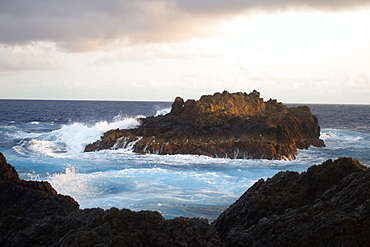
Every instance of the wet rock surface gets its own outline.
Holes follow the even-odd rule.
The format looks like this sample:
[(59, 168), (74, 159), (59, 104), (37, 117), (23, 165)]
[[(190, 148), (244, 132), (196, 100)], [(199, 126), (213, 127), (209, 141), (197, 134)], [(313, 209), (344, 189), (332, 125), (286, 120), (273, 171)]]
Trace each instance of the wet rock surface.
[(302, 149), (307, 148), (312, 145), (318, 147), (324, 146), (324, 142), (319, 138), (320, 130), (317, 117), (312, 114), (309, 107), (303, 106), (289, 108), (275, 100), (263, 101), (258, 92), (254, 90), (251, 94), (243, 93), (229, 93), (225, 91), (212, 95), (202, 96), (199, 101), (191, 100), (184, 101), (180, 96), (173, 102), (171, 112), (164, 116), (150, 117), (141, 119), (142, 124), (135, 129), (113, 130), (106, 132), (100, 140), (86, 146), (85, 152), (114, 148), (125, 148), (130, 143), (134, 143), (133, 148), (134, 152), (139, 153), (172, 154), (194, 154), (225, 158), (282, 159), (293, 160), (296, 156), (297, 148)]

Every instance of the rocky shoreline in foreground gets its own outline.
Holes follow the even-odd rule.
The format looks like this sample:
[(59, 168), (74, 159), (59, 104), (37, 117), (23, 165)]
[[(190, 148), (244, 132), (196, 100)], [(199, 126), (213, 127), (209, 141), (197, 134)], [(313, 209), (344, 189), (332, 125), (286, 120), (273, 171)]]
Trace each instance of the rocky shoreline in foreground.
[(321, 147), (325, 146), (323, 140), (319, 139), (320, 131), (317, 117), (313, 115), (308, 106), (288, 107), (274, 100), (265, 101), (260, 97), (260, 93), (256, 91), (249, 93), (230, 93), (226, 91), (212, 95), (204, 95), (198, 101), (192, 100), (185, 101), (178, 96), (173, 103), (171, 112), (163, 116), (149, 117), (140, 119), (141, 125), (133, 129), (117, 129), (106, 132), (99, 140), (86, 146), (84, 151), (89, 152), (107, 149), (125, 148), (132, 145), (135, 153), (175, 154), (187, 154), (206, 155), (211, 157), (243, 159), (277, 159), (292, 160), (296, 158), (297, 149), (304, 149), (311, 146)]
[(106, 210), (95, 208), (82, 210), (73, 198), (57, 193), (48, 182), (29, 181), (21, 180), (16, 171), (0, 152), (0, 246), (169, 246), (370, 246), (370, 170), (352, 158), (340, 158), (334, 161), (329, 160), (319, 165), (314, 165), (301, 174), (289, 171), (281, 172), (266, 180), (261, 179), (251, 187), (232, 205), (227, 209), (210, 225), (206, 219), (180, 217), (166, 221), (159, 212), (145, 211), (136, 212), (126, 209), (113, 208)]

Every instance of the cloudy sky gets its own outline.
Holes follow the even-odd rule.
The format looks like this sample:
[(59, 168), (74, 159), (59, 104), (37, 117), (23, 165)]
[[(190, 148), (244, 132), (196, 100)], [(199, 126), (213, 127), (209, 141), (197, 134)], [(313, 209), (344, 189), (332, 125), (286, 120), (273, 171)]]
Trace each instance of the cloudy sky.
[(251, 92), (254, 88), (266, 99), (273, 98), (285, 103), (337, 103), (370, 104), (370, 0), (156, 0), (26, 0), (0, 0), (0, 99), (60, 99), (172, 101), (176, 96), (198, 99), (201, 95), (226, 90), (230, 92)]

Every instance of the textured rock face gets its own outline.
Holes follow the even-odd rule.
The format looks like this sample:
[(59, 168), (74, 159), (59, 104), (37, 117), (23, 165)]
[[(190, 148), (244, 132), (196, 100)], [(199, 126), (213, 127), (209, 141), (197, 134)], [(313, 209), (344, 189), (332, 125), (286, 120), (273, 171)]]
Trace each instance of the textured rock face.
[(320, 165), (313, 166), (301, 174), (294, 172), (280, 172), (270, 179), (258, 181), (232, 205), (219, 216), (217, 220), (212, 223), (216, 228), (225, 246), (370, 246), (370, 171), (356, 160), (351, 158), (341, 158), (334, 161), (329, 160)]
[(160, 213), (147, 211), (136, 212), (126, 209), (113, 208), (105, 210), (99, 208), (80, 210), (78, 204), (71, 197), (58, 194), (48, 182), (27, 181), (21, 180), (13, 167), (7, 163), (5, 157), (0, 152), (0, 246), (78, 246), (222, 246), (216, 232), (207, 220), (183, 218), (177, 218), (170, 220), (165, 220)]
[(164, 116), (150, 117), (141, 120), (142, 124), (138, 128), (129, 130), (112, 130), (105, 133), (102, 139), (90, 144), (85, 148), (85, 152), (113, 148), (126, 147), (130, 141), (134, 143), (134, 152), (141, 153), (172, 154), (190, 154), (207, 155), (212, 157), (235, 158), (294, 159), (298, 148), (307, 148), (311, 145), (319, 147), (324, 146), (323, 140), (319, 139), (320, 131), (317, 118), (310, 111), (308, 107), (298, 107), (290, 108), (274, 100), (264, 102), (259, 93), (255, 91), (249, 94), (243, 93), (232, 93), (225, 92), (201, 97), (199, 101), (191, 100), (184, 101), (181, 97), (177, 97), (172, 105), (172, 109), (170, 113)]

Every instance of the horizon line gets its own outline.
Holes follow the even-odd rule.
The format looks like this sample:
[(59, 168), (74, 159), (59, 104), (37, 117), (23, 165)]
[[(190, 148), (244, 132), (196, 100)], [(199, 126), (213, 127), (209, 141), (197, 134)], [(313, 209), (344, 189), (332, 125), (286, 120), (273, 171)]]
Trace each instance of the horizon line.
[[(81, 101), (112, 102), (157, 102), (170, 103), (174, 101), (175, 100), (148, 100), (128, 99), (63, 99), (57, 98), (59, 99), (45, 98), (0, 98), (0, 100), (8, 100), (39, 101)], [(284, 104), (296, 104), (300, 105), (304, 104), (319, 105), (317, 104), (324, 105), (370, 105), (370, 103), (345, 103), (325, 102), (282, 102), (278, 100), (278, 102), (280, 102)]]

